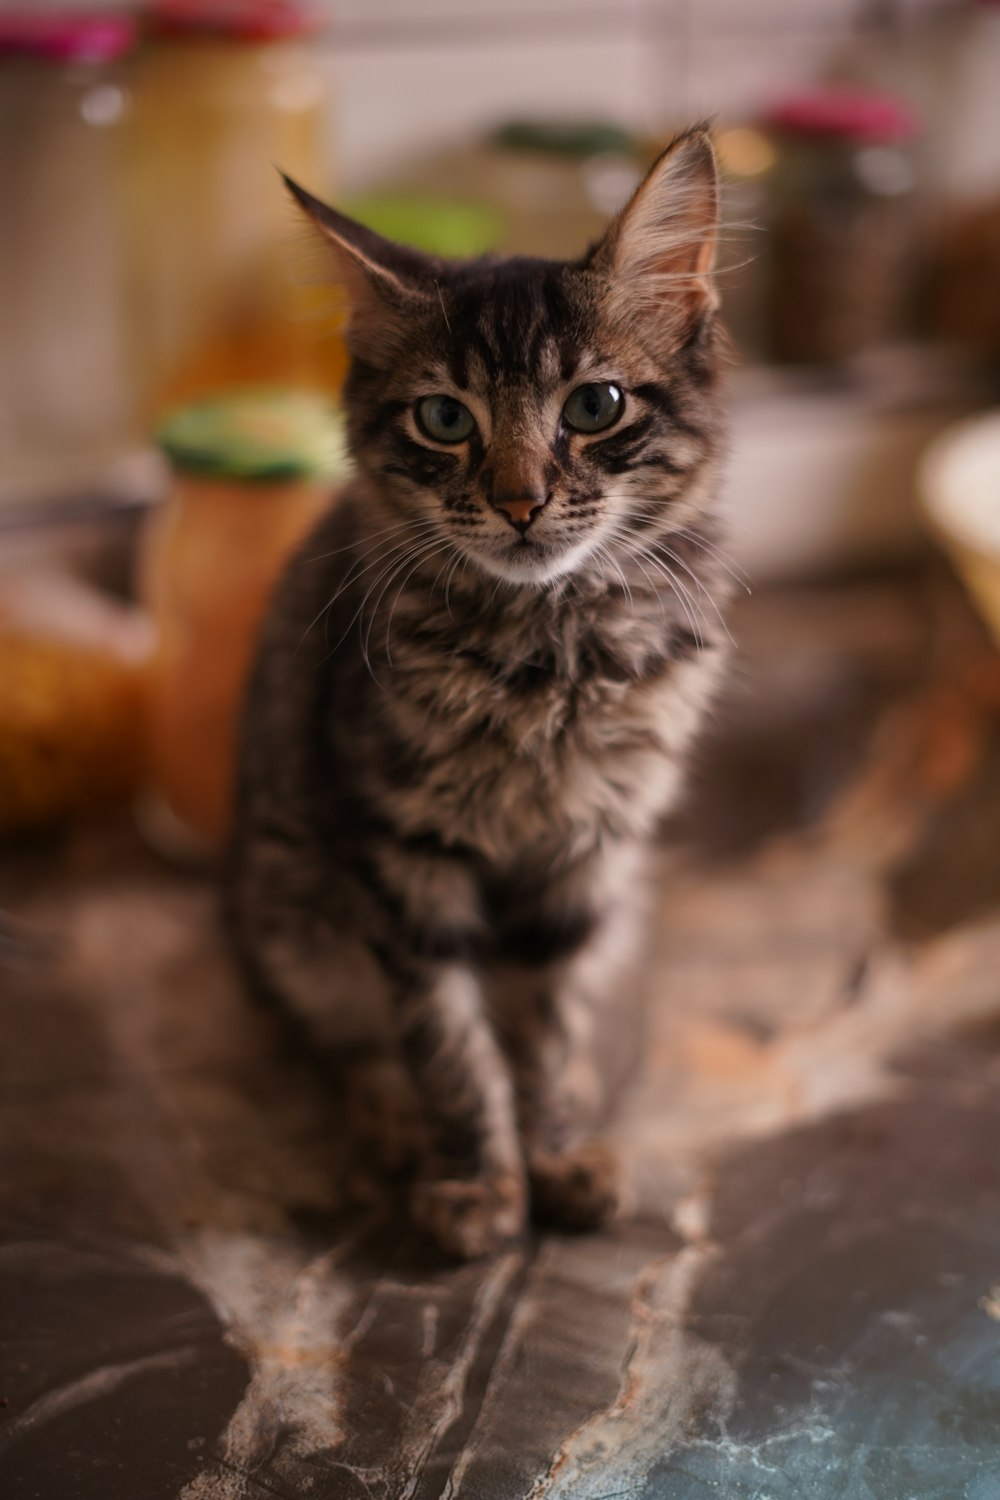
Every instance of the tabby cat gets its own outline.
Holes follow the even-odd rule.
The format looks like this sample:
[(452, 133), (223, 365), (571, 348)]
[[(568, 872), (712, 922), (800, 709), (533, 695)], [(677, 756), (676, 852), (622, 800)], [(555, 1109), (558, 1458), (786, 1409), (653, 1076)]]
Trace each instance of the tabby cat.
[(523, 1228), (529, 1206), (569, 1226), (597, 1225), (615, 1211), (620, 1194), (615, 1158), (595, 1132), (606, 1104), (604, 1071), (593, 1044), (603, 1015), (621, 1002), (640, 939), (644, 864), (658, 821), (678, 796), (687, 750), (725, 662), (727, 573), (718, 544), (717, 467), (721, 440), (720, 343), (712, 276), (717, 220), (716, 164), (707, 131), (699, 127), (675, 140), (598, 242), (576, 262), (491, 258), (453, 264), (389, 242), (288, 184), (324, 237), (347, 302), (350, 365), (343, 397), (356, 476), (288, 566), (268, 614), (247, 704), (230, 894), (233, 934), (254, 983), (274, 996), (342, 1059), (359, 1114), (388, 1132), (401, 1063), (418, 1110), (419, 1165), (410, 1197), (414, 1220), (449, 1253), (481, 1255)]

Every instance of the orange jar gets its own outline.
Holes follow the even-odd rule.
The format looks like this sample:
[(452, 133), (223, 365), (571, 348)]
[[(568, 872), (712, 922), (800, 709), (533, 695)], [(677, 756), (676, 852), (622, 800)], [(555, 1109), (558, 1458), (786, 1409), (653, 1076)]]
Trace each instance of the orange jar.
[(261, 617), (284, 560), (330, 501), (333, 481), (345, 468), (340, 422), (324, 399), (303, 392), (262, 390), (233, 393), (179, 409), (166, 420), (158, 436), (174, 473), (170, 495), (150, 520), (141, 551), (140, 592), (156, 625), (157, 641), (150, 677), (147, 714), (149, 786), (140, 803), (142, 826), (152, 842), (172, 853), (209, 852), (223, 843), (230, 824), (236, 744), (242, 699)]

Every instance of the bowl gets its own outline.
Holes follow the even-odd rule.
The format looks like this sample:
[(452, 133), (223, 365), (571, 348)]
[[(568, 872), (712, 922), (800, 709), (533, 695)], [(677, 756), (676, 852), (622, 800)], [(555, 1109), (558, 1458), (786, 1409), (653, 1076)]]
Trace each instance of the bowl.
[(1000, 412), (992, 412), (949, 427), (930, 446), (921, 462), (918, 480), (922, 506), (932, 528), (952, 560), (999, 645), (1000, 641)]

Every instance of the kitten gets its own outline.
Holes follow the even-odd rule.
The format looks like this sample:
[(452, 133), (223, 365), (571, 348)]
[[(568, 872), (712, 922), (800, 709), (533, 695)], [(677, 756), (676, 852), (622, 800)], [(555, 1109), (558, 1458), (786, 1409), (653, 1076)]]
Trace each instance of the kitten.
[(343, 1058), (355, 1097), (388, 1119), (394, 1104), (388, 1058), (403, 1060), (420, 1113), (421, 1165), (411, 1195), (415, 1221), (452, 1254), (478, 1256), (523, 1228), (529, 1206), (581, 1228), (613, 1214), (619, 1192), (614, 1158), (593, 1134), (606, 1101), (594, 1037), (616, 1008), (639, 945), (643, 863), (659, 819), (678, 796), (686, 752), (724, 664), (726, 571), (717, 548), (716, 471), (721, 438), (720, 347), (712, 273), (717, 217), (717, 178), (709, 135), (700, 127), (680, 137), (660, 158), (601, 240), (573, 264), (521, 258), (449, 263), (388, 242), (288, 184), (326, 239), (349, 303), (349, 371), (342, 399), (357, 476), (291, 562), (271, 606), (247, 703), (230, 895), (234, 939), (250, 975)]

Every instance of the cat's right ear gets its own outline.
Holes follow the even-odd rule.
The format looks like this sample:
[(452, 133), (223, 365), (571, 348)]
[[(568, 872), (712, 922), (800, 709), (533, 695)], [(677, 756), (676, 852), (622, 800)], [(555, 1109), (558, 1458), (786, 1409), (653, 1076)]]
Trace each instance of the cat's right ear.
[(283, 173), (285, 186), (322, 235), (333, 257), (337, 280), (347, 295), (348, 311), (345, 338), (349, 351), (369, 359), (379, 360), (390, 356), (401, 335), (434, 295), (434, 261), (419, 252), (387, 240), (374, 231), (323, 203)]
[(655, 162), (630, 199), (584, 262), (608, 277), (613, 303), (654, 329), (659, 323), (672, 331), (714, 311), (719, 301), (713, 279), (719, 212), (719, 187), (715, 154), (707, 125), (699, 125), (677, 137)]

